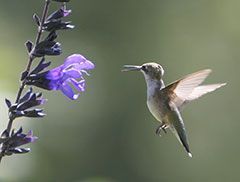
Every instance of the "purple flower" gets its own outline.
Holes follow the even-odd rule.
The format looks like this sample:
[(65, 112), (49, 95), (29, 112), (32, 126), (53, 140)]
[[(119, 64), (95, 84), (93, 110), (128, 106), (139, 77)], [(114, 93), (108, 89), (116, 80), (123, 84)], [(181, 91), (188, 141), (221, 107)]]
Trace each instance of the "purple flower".
[(74, 100), (78, 98), (79, 94), (75, 94), (73, 90), (73, 86), (78, 92), (82, 92), (85, 91), (85, 80), (83, 77), (84, 73), (88, 75), (87, 70), (90, 70), (95, 68), (94, 64), (83, 56), (79, 54), (74, 54), (66, 58), (63, 64), (53, 69), (42, 73), (31, 75), (27, 83), (29, 85), (35, 85), (35, 86), (49, 90), (59, 90), (70, 99)]

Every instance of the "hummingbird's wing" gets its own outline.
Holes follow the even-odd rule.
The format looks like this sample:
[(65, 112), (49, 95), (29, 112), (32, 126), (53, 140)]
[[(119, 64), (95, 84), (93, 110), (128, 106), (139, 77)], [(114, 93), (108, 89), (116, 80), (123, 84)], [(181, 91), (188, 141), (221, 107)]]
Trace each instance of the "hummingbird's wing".
[(203, 85), (199, 86), (195, 88), (194, 89), (190, 95), (188, 96), (187, 97), (185, 102), (183, 103), (185, 104), (196, 99), (197, 99), (202, 96), (208, 93), (212, 92), (221, 87), (227, 84), (225, 83), (219, 83), (221, 84), (217, 84)]
[(189, 148), (188, 140), (186, 131), (183, 120), (179, 111), (176, 107), (177, 106), (171, 105), (171, 107), (173, 107), (171, 112), (169, 113), (168, 114), (168, 119), (170, 124), (170, 128), (171, 130), (175, 135), (179, 141), (184, 147), (190, 158), (192, 155)]
[(198, 98), (207, 93), (211, 92), (224, 85), (225, 84), (216, 84), (199, 86), (207, 77), (211, 72), (211, 70), (210, 69), (206, 69), (191, 74), (184, 77), (172, 83), (163, 89), (161, 90), (164, 92), (168, 95), (170, 100), (179, 108), (181, 108), (183, 104), (184, 104)]

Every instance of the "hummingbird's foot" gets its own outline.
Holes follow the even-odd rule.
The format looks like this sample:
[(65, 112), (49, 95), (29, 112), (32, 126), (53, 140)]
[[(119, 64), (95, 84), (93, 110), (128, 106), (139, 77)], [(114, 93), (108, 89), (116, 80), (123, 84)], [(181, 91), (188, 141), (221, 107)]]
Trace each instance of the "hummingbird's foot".
[(161, 134), (161, 130), (163, 130), (165, 134), (166, 132), (167, 134), (166, 127), (167, 129), (167, 125), (163, 124), (159, 126), (156, 130), (156, 134), (159, 136), (161, 136), (160, 132)]
[(167, 132), (165, 127), (162, 128), (162, 129), (166, 135)]
[(162, 127), (157, 127), (156, 131), (156, 135), (161, 136), (161, 134), (160, 134), (162, 129), (160, 128)]

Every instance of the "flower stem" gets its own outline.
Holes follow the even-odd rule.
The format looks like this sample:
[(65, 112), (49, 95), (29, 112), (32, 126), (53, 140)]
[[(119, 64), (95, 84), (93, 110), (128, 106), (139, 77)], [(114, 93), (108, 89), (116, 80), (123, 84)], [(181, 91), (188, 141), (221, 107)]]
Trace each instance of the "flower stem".
[(3, 155), (2, 151), (0, 154), (0, 163), (1, 163)]
[[(35, 48), (39, 43), (41, 39), (41, 37), (43, 30), (43, 25), (45, 22), (47, 16), (50, 3), (50, 0), (45, 0), (45, 3), (41, 19), (40, 27), (39, 25), (38, 30), (35, 42), (34, 47), (30, 53), (29, 52), (29, 56), (28, 63), (24, 72), (28, 73), (28, 75), (31, 68), (33, 61), (36, 58), (33, 55), (34, 50)], [(26, 84), (26, 78), (21, 82), (21, 86), (19, 88), (16, 99), (15, 103), (17, 104), (19, 101), (21, 97), (21, 96)], [(9, 137), (9, 134), (11, 130), (14, 119), (14, 118), (9, 117), (9, 119), (6, 131), (7, 137)], [(3, 156), (5, 151), (4, 146), (2, 146), (2, 150), (0, 154), (0, 164)]]
[[(35, 42), (35, 47), (34, 47), (29, 55), (29, 59), (25, 72), (29, 72), (33, 61), (35, 57), (32, 54), (36, 46), (40, 41), (40, 40), (42, 33), (43, 29), (43, 25), (46, 19), (49, 6), (50, 2), (50, 0), (46, 0), (45, 3), (45, 4), (42, 17), (40, 27), (39, 25), (37, 36)], [(23, 80), (18, 92), (17, 97), (15, 102), (18, 103), (21, 96), (22, 92), (24, 89), (26, 83), (26, 79)]]

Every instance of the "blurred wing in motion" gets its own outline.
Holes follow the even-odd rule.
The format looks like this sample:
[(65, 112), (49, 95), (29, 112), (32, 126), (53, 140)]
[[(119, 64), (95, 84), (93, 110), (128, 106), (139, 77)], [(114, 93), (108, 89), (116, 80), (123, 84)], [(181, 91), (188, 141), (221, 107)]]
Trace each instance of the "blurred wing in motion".
[(195, 88), (191, 94), (187, 97), (185, 102), (184, 104), (199, 98), (200, 97), (208, 93), (212, 92), (221, 87), (227, 84), (225, 83), (219, 83), (221, 84), (217, 84), (203, 85), (199, 86)]
[(207, 70), (202, 70), (195, 73), (193, 73), (182, 78), (172, 83), (163, 89), (162, 91), (167, 93), (167, 94), (173, 103), (178, 107), (182, 105), (186, 100), (188, 96), (192, 93), (194, 89), (202, 83), (210, 73), (212, 71), (209, 69), (205, 69)]
[(163, 89), (163, 91), (167, 93), (173, 104), (174, 102), (175, 106), (181, 109), (183, 105), (204, 95), (207, 93), (211, 92), (225, 85), (225, 83), (221, 84), (219, 84), (203, 85), (199, 86), (207, 77), (211, 72), (211, 70), (210, 69), (206, 69), (191, 74), (186, 76), (178, 81), (174, 82)]

